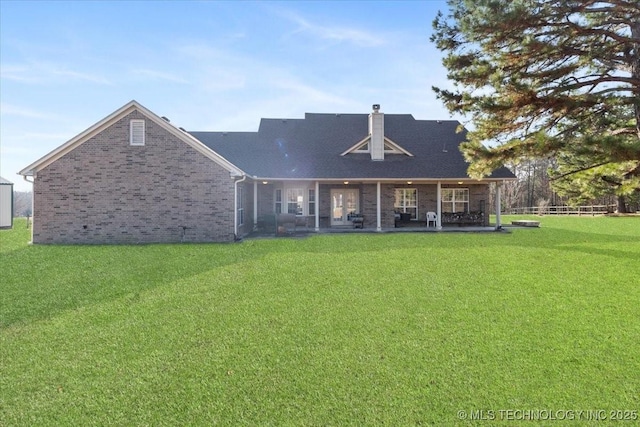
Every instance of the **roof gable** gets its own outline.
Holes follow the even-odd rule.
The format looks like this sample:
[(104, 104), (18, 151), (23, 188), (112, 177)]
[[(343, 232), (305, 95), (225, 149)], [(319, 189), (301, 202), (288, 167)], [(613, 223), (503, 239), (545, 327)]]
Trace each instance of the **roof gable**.
[(90, 139), (133, 111), (137, 111), (144, 115), (145, 117), (210, 159), (229, 171), (233, 175), (242, 175), (244, 172), (222, 156), (182, 129), (178, 128), (149, 110), (134, 100), (132, 100), (119, 109), (90, 127), (73, 138), (36, 161), (19, 172), (20, 175), (27, 176), (32, 176), (40, 170), (46, 167)]
[[(339, 155), (344, 156), (349, 154), (370, 153), (371, 151), (371, 135), (369, 135)], [(410, 152), (401, 147), (401, 146), (385, 136), (384, 139), (384, 150), (385, 154), (403, 154), (409, 156), (414, 156)]]

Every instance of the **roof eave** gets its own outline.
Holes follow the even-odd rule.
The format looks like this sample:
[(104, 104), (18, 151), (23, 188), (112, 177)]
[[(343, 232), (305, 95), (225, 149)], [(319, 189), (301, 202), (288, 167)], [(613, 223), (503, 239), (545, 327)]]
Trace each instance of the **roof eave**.
[(435, 183), (439, 181), (442, 182), (456, 182), (463, 181), (466, 183), (485, 183), (509, 181), (513, 181), (517, 180), (517, 177), (500, 178), (484, 178), (479, 180), (468, 177), (447, 178), (413, 177), (377, 177), (373, 178), (367, 177), (325, 177), (321, 178), (287, 177), (263, 176), (252, 176), (248, 175), (249, 178), (259, 181), (319, 181), (323, 182), (334, 181), (376, 182), (391, 181), (401, 181), (426, 182)]

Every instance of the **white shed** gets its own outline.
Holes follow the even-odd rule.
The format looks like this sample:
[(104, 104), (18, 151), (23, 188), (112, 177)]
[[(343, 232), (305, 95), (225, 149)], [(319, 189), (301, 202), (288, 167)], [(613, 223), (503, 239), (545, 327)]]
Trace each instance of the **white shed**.
[(0, 228), (11, 228), (13, 225), (13, 183), (1, 177), (0, 178)]

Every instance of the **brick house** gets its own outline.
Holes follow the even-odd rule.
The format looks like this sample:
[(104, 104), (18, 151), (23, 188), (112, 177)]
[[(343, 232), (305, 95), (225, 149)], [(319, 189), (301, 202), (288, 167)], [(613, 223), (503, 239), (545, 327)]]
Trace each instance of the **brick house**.
[(415, 120), (411, 115), (384, 115), (376, 104), (370, 114), (306, 114), (304, 119), (262, 119), (258, 132), (187, 132), (147, 109), (134, 100), (19, 172), (34, 186), (33, 243), (83, 243), (217, 242), (234, 240), (281, 218), (290, 217), (299, 225), (311, 230), (359, 226), (365, 229), (380, 231), (404, 224), (426, 224), (427, 213), (433, 214), (435, 229), (452, 224), (489, 225), (488, 215), (489, 185), (516, 178), (504, 167), (481, 181), (470, 179), (466, 172), (467, 166), (458, 148), (466, 134), (456, 132), (459, 122)]

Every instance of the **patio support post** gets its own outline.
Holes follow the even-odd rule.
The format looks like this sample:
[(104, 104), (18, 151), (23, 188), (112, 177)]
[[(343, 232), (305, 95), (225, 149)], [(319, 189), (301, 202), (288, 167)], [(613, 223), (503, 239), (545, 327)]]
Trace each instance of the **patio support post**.
[(437, 231), (442, 229), (441, 213), (442, 215), (441, 198), (441, 182), (439, 181), (438, 180), (437, 184), (436, 209), (437, 218), (436, 219), (436, 227)]
[(496, 181), (496, 185), (495, 194), (496, 192), (495, 201), (496, 223), (495, 229), (498, 230), (502, 229), (501, 222), (501, 183)]
[(315, 181), (315, 206), (314, 210), (315, 220), (315, 231), (318, 232), (320, 231), (319, 218), (319, 210), (320, 202), (319, 195), (320, 197), (319, 188), (319, 181)]
[(254, 190), (253, 199), (253, 227), (254, 231), (257, 230), (258, 212), (258, 185), (257, 181), (254, 181), (253, 190)]
[(379, 181), (377, 182), (376, 203), (376, 231), (380, 232), (381, 230), (382, 232), (381, 221), (381, 182)]

